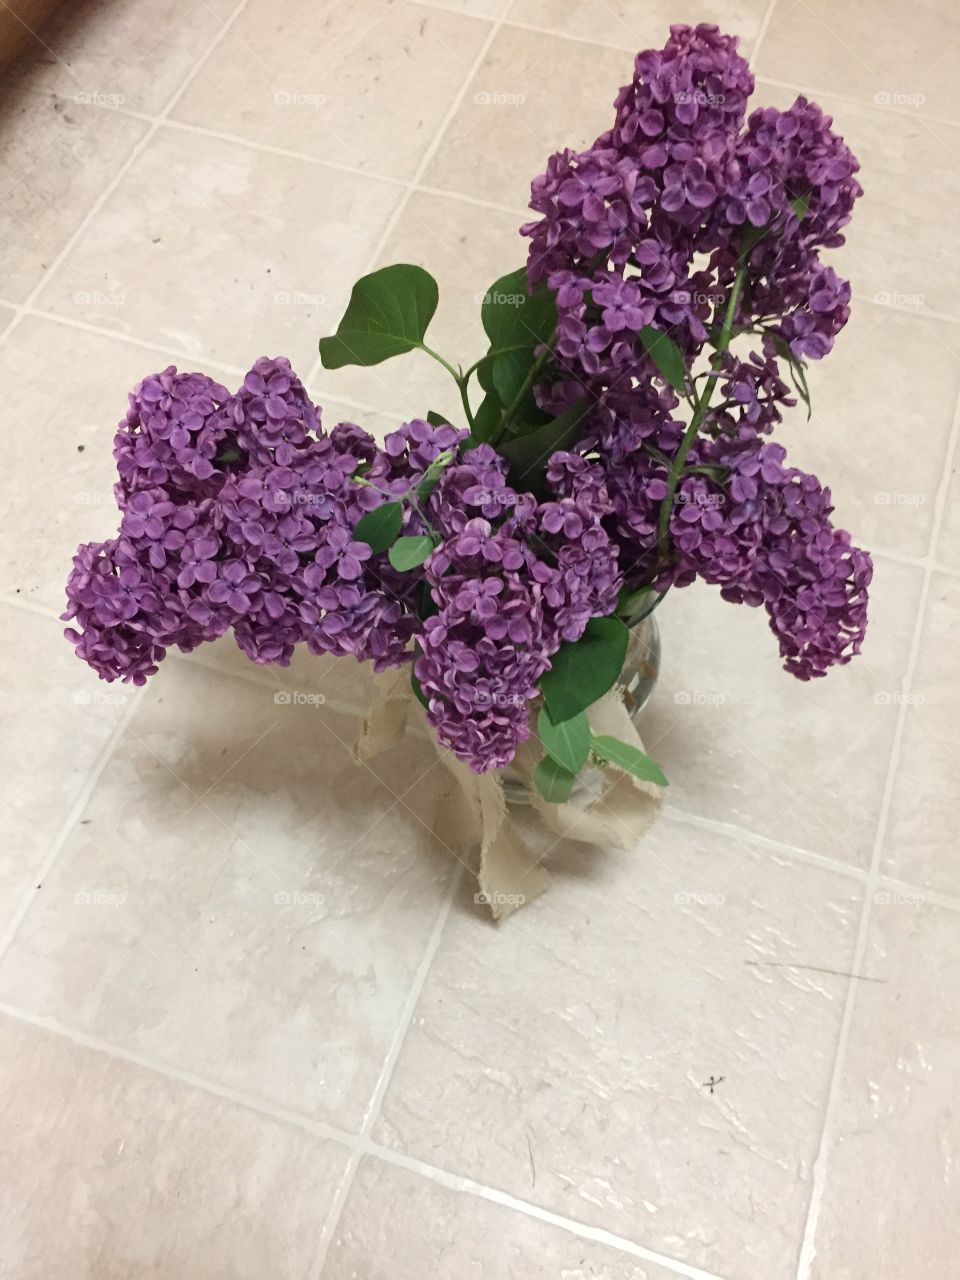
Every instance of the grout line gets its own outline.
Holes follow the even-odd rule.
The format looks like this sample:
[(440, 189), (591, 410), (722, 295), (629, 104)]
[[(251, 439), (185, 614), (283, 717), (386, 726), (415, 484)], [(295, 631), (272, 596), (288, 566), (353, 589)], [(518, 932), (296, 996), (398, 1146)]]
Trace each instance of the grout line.
[(607, 1230), (581, 1223), (513, 1195), (477, 1182), (470, 1178), (452, 1173), (376, 1143), (366, 1142), (362, 1144), (365, 1152), (391, 1165), (419, 1175), (455, 1191), (468, 1193), (564, 1230), (579, 1237), (617, 1250), (627, 1255), (653, 1263), (689, 1280), (721, 1280), (715, 1273), (707, 1272), (693, 1265), (657, 1252)]
[(859, 868), (851, 864), (843, 863), (833, 857), (786, 843), (732, 824), (706, 817), (665, 804), (661, 815), (665, 819), (725, 836), (730, 840), (764, 849), (774, 855), (785, 856), (792, 861), (809, 865), (828, 872), (838, 873), (862, 883), (866, 881), (868, 873), (866, 868)]
[(104, 770), (139, 706), (145, 691), (141, 688), (135, 691), (129, 705), (119, 719), (103, 747), (60, 828), (49, 852), (36, 873), (37, 885), (28, 891), (0, 938), (0, 960), (12, 944), (21, 924), (28, 913), (35, 899), (39, 887), (50, 873), (78, 820), (85, 809)]
[(794, 92), (810, 99), (815, 97), (827, 97), (861, 109), (899, 117), (914, 121), (921, 120), (953, 129), (960, 127), (960, 120), (950, 118), (919, 111), (915, 108), (890, 104), (881, 104), (827, 87), (803, 86), (764, 74), (762, 70), (756, 73), (757, 86), (764, 84)]
[(446, 899), (440, 909), (409, 991), (377, 1084), (371, 1096), (358, 1138), (349, 1158), (342, 1178), (327, 1215), (314, 1261), (308, 1273), (310, 1280), (321, 1280), (329, 1252), (367, 1142), (380, 1114), (381, 1108), (425, 984), (435, 957), (460, 884), (462, 868), (458, 863), (451, 875)]
[(78, 225), (61, 250), (53, 259), (23, 303), (16, 306), (16, 314), (0, 340), (5, 342), (9, 336), (19, 325), (23, 317), (79, 241), (132, 166), (143, 152), (171, 111), (246, 6), (249, 0), (240, 0), (229, 17), (192, 67), (162, 111), (139, 140)]
[(352, 1147), (356, 1141), (356, 1136), (336, 1126), (290, 1110), (282, 1106), (218, 1083), (213, 1083), (187, 1070), (162, 1062), (63, 1024), (54, 1016), (34, 1014), (0, 1000), (0, 1013), (50, 1034), (58, 1036), (86, 1049), (146, 1070), (162, 1078), (169, 1079), (308, 1132), (315, 1136)]
[[(662, 816), (666, 819), (715, 833), (733, 841), (767, 849), (773, 854), (827, 871), (839, 874), (864, 884), (869, 880), (870, 872), (826, 855), (781, 841), (741, 826), (666, 805)], [(275, 686), (259, 678), (256, 664), (232, 670), (202, 656), (202, 649), (187, 653), (170, 651), (169, 658), (175, 662), (183, 661), (229, 679), (238, 679), (270, 690)], [(945, 894), (929, 887), (882, 874), (880, 880), (891, 888), (919, 895), (925, 900), (950, 910), (960, 910), (960, 898)], [(0, 592), (0, 603), (23, 609), (52, 621), (59, 620), (53, 607)], [(363, 716), (365, 708), (352, 702), (327, 698), (325, 705), (337, 714)], [(932, 571), (958, 575), (937, 565), (929, 565)], [(903, 561), (916, 567), (923, 567), (923, 562)]]
[(776, 0), (770, 0), (761, 22), (760, 28), (751, 49), (750, 55), (748, 61), (752, 67), (757, 58), (764, 39), (769, 29), (776, 4)]
[[(898, 772), (911, 688), (918, 664), (921, 641), (934, 570), (929, 564), (925, 571), (903, 683), (904, 700), (900, 703), (861, 914), (848, 986), (817, 1156), (814, 1164), (812, 1184), (796, 1275), (798, 1280), (811, 1280), (816, 1254), (816, 1238), (832, 1147), (833, 1128), (837, 1113), (859, 984), (857, 980), (866, 954), (874, 895), (882, 879), (882, 860), (894, 787)], [(960, 432), (960, 398), (958, 396), (943, 473), (937, 493), (928, 559), (933, 560), (945, 511), (950, 478)]]
[[(564, 1216), (491, 1187), (432, 1165), (427, 1162), (383, 1146), (368, 1138), (363, 1139), (327, 1122), (312, 1118), (235, 1089), (211, 1082), (189, 1071), (152, 1060), (148, 1057), (62, 1024), (56, 1018), (31, 1013), (7, 1002), (0, 1002), (0, 1014), (88, 1050), (148, 1071), (162, 1079), (171, 1080), (346, 1148), (357, 1155), (369, 1155), (453, 1190), (475, 1195), (531, 1218), (548, 1223), (580, 1238), (605, 1245), (627, 1255), (655, 1262), (665, 1269), (690, 1280), (722, 1280), (718, 1276), (643, 1247), (628, 1239)], [(438, 940), (442, 927), (439, 917), (434, 929)], [(449, 898), (452, 904), (455, 891), (454, 887)]]
[[(373, 268), (409, 203), (410, 198), (443, 142), (445, 136), (470, 87), (503, 23), (502, 14), (491, 26), (472, 64), (465, 74), (459, 90), (454, 96), (430, 143), (426, 149), (416, 170), (406, 185), (406, 189), (387, 221), (380, 237), (371, 254), (363, 274), (368, 274)], [(306, 386), (315, 383), (323, 367), (319, 353), (303, 382)]]

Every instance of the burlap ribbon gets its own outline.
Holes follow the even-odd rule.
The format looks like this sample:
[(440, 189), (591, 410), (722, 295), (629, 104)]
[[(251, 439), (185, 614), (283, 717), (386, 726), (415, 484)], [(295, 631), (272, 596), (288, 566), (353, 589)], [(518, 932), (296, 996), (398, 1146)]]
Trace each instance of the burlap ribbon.
[[(374, 701), (364, 721), (353, 753), (361, 763), (397, 744), (408, 732), (421, 734), (433, 745), (442, 767), (432, 828), (437, 840), (475, 871), (479, 885), (478, 899), (487, 903), (495, 920), (501, 920), (546, 890), (551, 880), (542, 862), (553, 847), (565, 839), (628, 850), (633, 848), (655, 817), (662, 798), (660, 787), (636, 778), (613, 765), (585, 768), (568, 802), (559, 805), (546, 802), (532, 784), (532, 772), (544, 753), (535, 736), (522, 745), (509, 771), (477, 774), (437, 741), (411, 688), (408, 669), (403, 668), (376, 675)], [(621, 690), (614, 688), (586, 711), (594, 735), (610, 735), (642, 749), (642, 743), (624, 705)], [(506, 780), (525, 790), (539, 823), (523, 821), (520, 809), (508, 808), (504, 787)]]

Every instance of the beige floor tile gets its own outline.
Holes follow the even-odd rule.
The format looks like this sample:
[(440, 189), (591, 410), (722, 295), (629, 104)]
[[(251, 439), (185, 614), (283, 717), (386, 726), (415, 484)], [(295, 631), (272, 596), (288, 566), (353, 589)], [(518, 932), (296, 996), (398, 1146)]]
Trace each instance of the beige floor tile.
[(3, 644), (0, 648), (0, 718), (4, 726), (0, 744), (0, 935), (6, 929), (26, 895), (36, 883), (38, 871), (47, 858), (103, 749), (130, 703), (133, 691), (99, 683), (79, 665), (71, 645), (63, 638), (63, 623), (14, 605), (0, 604)]
[(4, 1274), (20, 1280), (127, 1280), (134, 1276), (156, 1280), (260, 1280), (264, 1277), (307, 1277), (326, 1211), (346, 1163), (344, 1148), (133, 1065), (78, 1046), (61, 1037), (5, 1017), (0, 1022), (0, 1186)]
[(524, 23), (634, 52), (647, 48), (661, 48), (668, 38), (670, 25), (679, 21), (714, 22), (726, 33), (740, 36), (742, 49), (748, 53), (758, 34), (767, 4), (765, 0), (710, 0), (685, 14), (678, 14), (677, 7), (663, 0), (639, 6), (629, 0), (513, 0), (507, 15), (508, 21)]
[(311, 655), (302, 644), (298, 647), (288, 668), (272, 664), (260, 665), (252, 662), (237, 645), (231, 632), (215, 641), (206, 644), (186, 655), (177, 655), (192, 664), (256, 682), (277, 693), (289, 693), (291, 701), (303, 694), (322, 693), (325, 698), (325, 705), (348, 714), (360, 714), (369, 706), (374, 692), (372, 667), (347, 656)]
[[(859, 886), (845, 878), (784, 862), (716, 835), (665, 819), (629, 855), (571, 846), (550, 856), (555, 886), (499, 930), (467, 907), (452, 914), (392, 1081), (375, 1137), (388, 1145), (722, 1275), (737, 1275), (744, 1256), (766, 1280), (790, 1278), (820, 1130), (845, 988), (845, 978), (801, 967), (846, 970), (857, 922)], [(714, 1093), (703, 1082), (723, 1076)]]
[(20, 303), (30, 294), (97, 201), (104, 187), (112, 180), (148, 127), (144, 122), (107, 110), (79, 109), (69, 99), (14, 90), (5, 95), (0, 117), (0, 293), (9, 300)]
[(897, 716), (896, 701), (911, 642), (923, 571), (879, 560), (871, 589), (870, 624), (862, 655), (818, 680), (803, 682), (784, 671), (764, 610), (728, 604), (712, 588), (697, 585), (672, 593), (659, 610), (664, 652), (660, 683), (639, 727), (648, 750), (661, 763), (670, 781), (669, 801), (679, 808), (865, 868), (870, 862)]
[(956, 572), (960, 572), (960, 453), (954, 457), (936, 553), (936, 559), (941, 565)]
[(957, 682), (957, 637), (960, 626), (960, 579), (936, 573), (932, 580), (916, 669), (905, 713), (905, 727), (891, 805), (885, 854), (885, 868), (889, 874), (960, 897), (960, 867), (956, 835), (960, 796), (957, 760), (960, 749), (960, 694)]
[[(889, 307), (854, 302), (849, 323), (828, 358), (808, 365), (813, 414), (809, 422), (802, 402), (789, 412), (777, 438), (787, 447), (792, 463), (816, 474), (832, 491), (838, 524), (850, 530), (860, 545), (922, 560), (929, 551), (936, 495), (942, 478), (960, 375), (960, 328), (898, 312)], [(904, 371), (925, 369), (924, 377), (914, 378)]]
[(143, 377), (172, 363), (168, 355), (41, 319), (26, 317), (0, 348), (0, 376), (6, 389), (4, 409), (9, 440), (7, 448), (7, 515), (17, 536), (5, 539), (0, 550), (3, 591), (13, 591), (59, 612), (65, 605), (64, 588), (78, 544), (113, 537), (120, 521), (112, 491), (117, 469), (112, 455), (115, 427), (126, 411), (128, 391)]
[(42, 37), (29, 54), (6, 73), (8, 82), (39, 90), (55, 92), (72, 104), (70, 110), (118, 107), (155, 114), (160, 113), (226, 21), (234, 7), (233, 0), (204, 0), (203, 4), (184, 0), (161, 0), (146, 7), (133, 0), (98, 0), (81, 6), (63, 6), (43, 28)]
[(10, 308), (4, 306), (0, 306), (0, 334), (2, 334), (9, 326), (16, 313)]
[(894, 106), (917, 112), (918, 118), (928, 113), (960, 121), (960, 95), (957, 90), (957, 78), (960, 73), (960, 16), (950, 0), (924, 0), (908, 6), (878, 5), (868, 0), (846, 0), (842, 5), (826, 0), (806, 0), (802, 3), (778, 3), (775, 7), (755, 66), (758, 73), (818, 91), (829, 90), (881, 106)]
[[(406, 261), (425, 267), (438, 280), (440, 301), (436, 315), (427, 332), (426, 342), (453, 365), (470, 366), (490, 345), (482, 329), (480, 310), (484, 292), (499, 278), (525, 263), (528, 244), (518, 233), (521, 217), (483, 208), (454, 198), (414, 192), (380, 254), (377, 266)], [(459, 393), (451, 375), (429, 356), (415, 351), (369, 368), (350, 368), (318, 372), (318, 397), (322, 402), (327, 388), (334, 397), (339, 392), (361, 402), (395, 409), (393, 428), (412, 417), (422, 417), (431, 409), (444, 414), (458, 425), (466, 425)], [(474, 378), (470, 389), (474, 408), (478, 407), (483, 394)], [(340, 307), (345, 307), (350, 292), (346, 289)]]
[(322, 1280), (436, 1280), (459, 1280), (482, 1275), (496, 1276), (498, 1280), (661, 1280), (669, 1280), (675, 1273), (582, 1238), (492, 1202), (472, 1197), (367, 1157), (360, 1166), (323, 1271)]
[[(960, 128), (933, 122), (916, 114), (905, 115), (853, 103), (819, 92), (808, 92), (834, 120), (834, 125), (861, 162), (860, 180), (865, 193), (856, 206), (846, 232), (847, 244), (830, 259), (837, 272), (851, 280), (855, 296), (898, 305), (920, 315), (932, 310), (960, 318), (960, 259), (955, 251), (960, 240), (952, 211), (960, 197)], [(757, 104), (789, 107), (797, 92), (760, 81), (753, 102)]]
[(452, 862), (423, 850), (425, 830), (402, 801), (350, 758), (357, 720), (328, 711), (316, 697), (277, 701), (275, 689), (222, 676), (171, 657), (161, 670), (109, 763), (95, 794), (0, 968), (2, 995), (27, 1009), (52, 1014), (68, 1025), (350, 1130), (358, 1127), (377, 1080), (415, 970), (444, 896)]
[(498, 203), (521, 210), (527, 206), (532, 178), (543, 172), (552, 153), (565, 147), (581, 148), (590, 144), (613, 120), (612, 102), (619, 88), (632, 74), (632, 60), (625, 52), (506, 26), (499, 32), (471, 83), (424, 178), (425, 184), (449, 191), (482, 196), (486, 187)]
[(421, 0), (424, 4), (458, 13), (481, 18), (496, 19), (501, 18), (509, 7), (511, 0)]
[(960, 1144), (955, 1091), (949, 1084), (960, 1076), (960, 963), (957, 951), (957, 915), (901, 896), (884, 900), (881, 890), (863, 970), (878, 981), (859, 983), (820, 1211), (811, 1280), (861, 1280), (865, 1277), (933, 1277), (955, 1271), (958, 1245), (956, 1170)]
[(401, 190), (396, 186), (263, 152), (241, 145), (166, 128), (153, 139), (44, 290), (39, 305), (54, 312), (154, 341), (244, 368), (262, 354), (287, 354), (304, 377), (311, 368), (320, 335), (337, 322), (340, 296), (363, 271)]
[(178, 119), (397, 178), (412, 178), (468, 74), (488, 32), (489, 24), (464, 16), (410, 2), (384, 5), (381, 0), (357, 0), (346, 7), (332, 0), (293, 0), (280, 10), (269, 0), (251, 0), (225, 39), (214, 62), (192, 84), (172, 114)]

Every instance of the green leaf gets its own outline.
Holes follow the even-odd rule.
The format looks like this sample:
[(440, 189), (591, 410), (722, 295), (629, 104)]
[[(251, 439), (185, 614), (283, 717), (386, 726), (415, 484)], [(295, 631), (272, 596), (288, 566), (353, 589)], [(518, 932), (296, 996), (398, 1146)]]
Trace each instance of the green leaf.
[(429, 710), (429, 700), (423, 690), (415, 671), (415, 666), (416, 660), (423, 656), (423, 652), (419, 642), (414, 642), (414, 663), (411, 664), (410, 673), (411, 687), (415, 695), (424, 708)]
[(484, 329), (490, 341), (491, 352), (507, 348), (534, 347), (549, 340), (556, 326), (557, 316), (553, 294), (541, 287), (530, 293), (528, 288), (526, 268), (519, 268), (496, 281), (486, 293), (481, 306), (481, 318)]
[(557, 724), (572, 719), (602, 696), (616, 681), (623, 667), (630, 632), (622, 621), (612, 616), (590, 619), (580, 641), (563, 643), (551, 659), (551, 669), (541, 677), (540, 687), (552, 720)]
[(511, 483), (518, 489), (536, 491), (542, 482), (545, 462), (554, 452), (568, 448), (577, 439), (584, 429), (590, 406), (588, 401), (581, 399), (559, 416), (536, 428), (507, 441), (498, 442), (497, 449), (508, 460)]
[(611, 736), (602, 735), (591, 739), (591, 749), (596, 756), (605, 763), (611, 763), (638, 778), (662, 786), (668, 785), (667, 779), (658, 765), (640, 749)]
[(553, 760), (574, 774), (578, 773), (586, 762), (589, 754), (591, 734), (586, 715), (582, 713), (558, 724), (554, 723), (547, 708), (543, 706), (539, 713), (537, 731), (543, 748)]
[(798, 221), (802, 221), (809, 207), (811, 194), (810, 189), (800, 196), (792, 199), (789, 202), (792, 210)]
[(793, 352), (786, 341), (780, 334), (768, 329), (766, 331), (772, 339), (776, 351), (779, 356), (787, 361), (793, 385), (807, 409), (808, 422), (812, 415), (812, 406), (807, 382), (805, 365)]
[(430, 274), (418, 266), (407, 264), (394, 264), (361, 278), (354, 286), (349, 303), (335, 335), (321, 339), (319, 345), (322, 365), (333, 370), (348, 365), (371, 366), (420, 346), (438, 303), (438, 285)]
[(749, 256), (752, 251), (768, 233), (770, 229), (770, 223), (759, 227), (751, 225), (745, 232), (742, 239), (738, 256), (738, 262), (744, 262)]
[(431, 410), (427, 412), (426, 419), (428, 423), (436, 427), (446, 425), (452, 425), (447, 418), (435, 411)]
[(411, 668), (411, 686), (414, 693), (418, 700), (425, 709), (429, 710), (429, 702), (412, 667)]
[(495, 392), (487, 394), (474, 415), (474, 420), (472, 428), (472, 435), (478, 443), (484, 442), (490, 439), (493, 433), (500, 423), (503, 413), (503, 406)]
[[(486, 293), (481, 308), (482, 323), (491, 345), (487, 356), (478, 370), (478, 379), (486, 392), (494, 391), (504, 405), (511, 405), (520, 392), (534, 362), (536, 348), (550, 340), (555, 331), (557, 320), (556, 306), (552, 293), (541, 286), (529, 293), (525, 268), (519, 268), (496, 281)], [(527, 403), (523, 410), (534, 406), (532, 390)]]
[(401, 504), (397, 502), (389, 502), (363, 515), (355, 526), (354, 537), (365, 542), (377, 553), (384, 551), (396, 540), (402, 527), (403, 513)]
[(434, 540), (430, 536), (424, 535), (399, 537), (389, 548), (388, 557), (390, 564), (397, 570), (401, 572), (408, 571), (422, 565), (434, 549)]
[(686, 388), (686, 369), (684, 359), (679, 346), (665, 333), (648, 325), (639, 330), (639, 337), (647, 352), (651, 357), (660, 373), (675, 390), (682, 394)]
[(541, 795), (550, 803), (564, 803), (569, 797), (576, 776), (559, 764), (549, 756), (545, 756), (536, 767), (533, 774), (533, 781)]

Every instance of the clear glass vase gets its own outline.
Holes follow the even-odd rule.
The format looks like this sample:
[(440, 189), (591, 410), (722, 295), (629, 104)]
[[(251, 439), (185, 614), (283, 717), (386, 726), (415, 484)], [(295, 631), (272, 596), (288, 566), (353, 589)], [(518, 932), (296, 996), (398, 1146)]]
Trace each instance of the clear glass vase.
[[(651, 698), (659, 675), (661, 652), (660, 632), (654, 610), (659, 602), (658, 598), (653, 604), (624, 619), (630, 630), (627, 652), (619, 680), (628, 714), (635, 721)], [(530, 785), (524, 777), (509, 766), (501, 772), (505, 797), (509, 805), (527, 805), (530, 801), (529, 791)], [(588, 766), (579, 774), (572, 799), (579, 790), (597, 790), (601, 779), (601, 769)]]

